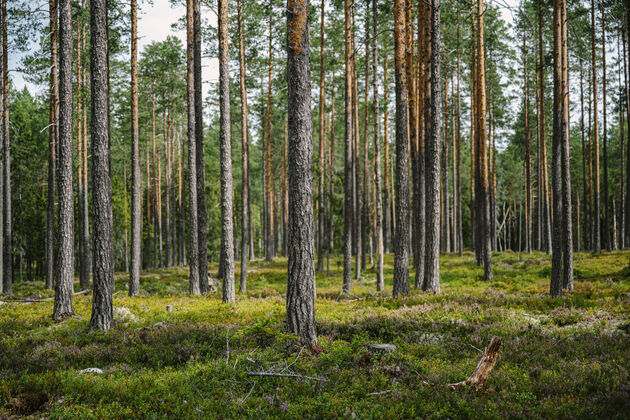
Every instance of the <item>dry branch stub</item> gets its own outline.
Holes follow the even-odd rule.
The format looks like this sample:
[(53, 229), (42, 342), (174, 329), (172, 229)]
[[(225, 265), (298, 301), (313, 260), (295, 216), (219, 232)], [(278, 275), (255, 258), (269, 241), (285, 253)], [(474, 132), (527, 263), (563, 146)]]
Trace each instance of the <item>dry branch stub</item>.
[(454, 389), (461, 386), (475, 385), (477, 389), (480, 389), (486, 382), (496, 363), (500, 356), (500, 351), (502, 343), (502, 339), (500, 337), (494, 336), (491, 340), (490, 344), (485, 348), (484, 353), (472, 375), (465, 380), (457, 383), (449, 384), (450, 387)]

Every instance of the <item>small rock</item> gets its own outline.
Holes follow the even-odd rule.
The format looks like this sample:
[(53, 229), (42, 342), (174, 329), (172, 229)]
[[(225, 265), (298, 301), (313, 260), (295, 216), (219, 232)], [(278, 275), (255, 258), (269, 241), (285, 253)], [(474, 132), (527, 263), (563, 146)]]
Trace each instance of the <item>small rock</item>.
[(114, 316), (116, 321), (121, 322), (125, 322), (129, 321), (136, 322), (139, 320), (137, 318), (128, 308), (124, 307), (115, 307), (113, 313), (114, 311)]
[(166, 311), (168, 312), (172, 312), (173, 310), (173, 306), (171, 305), (167, 305), (166, 307)]
[(104, 373), (103, 370), (102, 370), (98, 368), (87, 368), (77, 372), (78, 375), (93, 374), (101, 375)]
[(396, 350), (396, 346), (395, 345), (387, 344), (368, 344), (367, 346), (368, 350), (374, 353), (390, 353), (395, 351)]
[(150, 331), (156, 329), (166, 328), (166, 324), (163, 322), (157, 322), (157, 323), (151, 326), (147, 326), (139, 329), (137, 330), (146, 331)]

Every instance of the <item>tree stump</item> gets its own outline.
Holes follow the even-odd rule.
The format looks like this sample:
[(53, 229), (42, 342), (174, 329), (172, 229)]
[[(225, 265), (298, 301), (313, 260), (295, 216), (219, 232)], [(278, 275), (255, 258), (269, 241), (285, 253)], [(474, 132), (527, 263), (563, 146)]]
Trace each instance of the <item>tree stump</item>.
[(461, 386), (475, 385), (478, 390), (485, 384), (496, 363), (500, 356), (500, 351), (502, 340), (500, 337), (494, 336), (491, 340), (490, 344), (485, 348), (484, 353), (474, 372), (470, 377), (463, 381), (448, 385), (454, 389)]

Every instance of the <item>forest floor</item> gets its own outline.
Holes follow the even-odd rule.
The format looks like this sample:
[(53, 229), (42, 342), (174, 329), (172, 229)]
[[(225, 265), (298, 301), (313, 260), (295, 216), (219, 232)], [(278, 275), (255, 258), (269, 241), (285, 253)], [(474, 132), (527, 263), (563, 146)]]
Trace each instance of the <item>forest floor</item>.
[[(235, 417), (364, 418), (424, 417), (439, 418), (484, 418), (527, 417), (564, 418), (629, 418), (630, 412), (630, 252), (575, 255), (576, 290), (557, 299), (549, 298), (550, 257), (541, 253), (523, 254), (508, 252), (494, 255), (495, 282), (484, 282), (471, 254), (441, 257), (441, 294), (431, 295), (413, 289), (409, 298), (391, 299), (392, 255), (385, 257), (386, 293), (376, 294), (373, 271), (367, 269), (364, 282), (353, 284), (352, 295), (341, 295), (341, 257), (331, 259), (331, 275), (318, 274), (316, 311), (319, 352), (297, 349), (287, 355), (283, 322), (285, 310), (286, 259), (250, 263), (247, 295), (237, 294), (237, 305), (222, 305), (220, 293), (201, 297), (188, 297), (187, 268), (174, 268), (142, 272), (142, 297), (127, 298), (125, 273), (116, 274), (116, 326), (107, 333), (87, 332), (92, 296), (74, 296), (76, 317), (59, 323), (51, 321), (52, 302), (0, 304), (0, 418), (231, 418)], [(503, 339), (502, 355), (483, 390), (468, 387), (452, 390), (447, 384), (464, 380), (474, 371), (482, 351), (495, 334)], [(53, 295), (39, 282), (16, 284), (16, 296), (45, 298)], [(395, 344), (395, 352), (372, 355), (365, 345), (372, 343)], [(250, 376), (248, 372), (270, 372), (297, 376)], [(78, 373), (85, 368), (100, 368), (102, 373)]]

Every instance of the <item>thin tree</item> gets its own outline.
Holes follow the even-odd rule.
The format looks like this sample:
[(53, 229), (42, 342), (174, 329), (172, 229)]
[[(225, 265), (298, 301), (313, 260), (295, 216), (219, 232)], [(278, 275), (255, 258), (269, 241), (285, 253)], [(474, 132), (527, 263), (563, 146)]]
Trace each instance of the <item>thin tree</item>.
[(218, 14), (219, 26), (219, 45), (220, 97), (220, 150), (221, 180), (221, 244), (223, 267), (222, 273), (223, 285), (223, 303), (235, 303), (234, 266), (233, 221), (232, 199), (233, 201), (231, 163), (232, 165), (230, 129), (230, 95), (228, 57), (229, 48), (228, 41), (228, 0), (219, 0)]
[[(597, 80), (595, 25), (595, 1), (591, 0), (591, 44), (592, 86), (593, 108), (593, 148), (594, 155), (593, 159), (594, 195), (593, 221), (594, 227), (593, 249), (595, 253), (601, 253), (601, 247), (600, 196), (599, 157), (599, 121), (598, 117)], [(566, 4), (561, 2), (564, 6), (566, 10)], [(554, 193), (554, 200), (557, 197)]]
[(523, 80), (524, 84), (524, 108), (525, 142), (525, 160), (524, 158), (525, 172), (525, 232), (526, 252), (531, 253), (532, 249), (532, 215), (530, 211), (532, 207), (531, 176), (531, 149), (530, 145), (531, 141), (529, 115), (529, 89), (528, 80), (527, 57), (528, 52), (527, 48), (526, 35), (523, 33), (523, 48), (524, 76)]
[(12, 294), (13, 273), (12, 249), (11, 182), (10, 149), (11, 151), (10, 132), (9, 105), (9, 84), (7, 22), (7, 13), (6, 0), (2, 0), (2, 71), (3, 93), (2, 97), (3, 103), (2, 109), (3, 127), (3, 169), (4, 173), (3, 194), (3, 248), (3, 292), (6, 294)]
[(289, 178), (288, 239), (287, 310), (287, 332), (297, 335), (302, 345), (314, 345), (317, 341), (315, 326), (315, 310), (314, 306), (315, 288), (315, 280), (313, 246), (312, 166), (312, 147), (311, 143), (312, 129), (311, 111), (310, 54), (308, 18), (309, 0), (287, 0), (287, 69), (288, 91), (288, 168)]
[(604, 215), (602, 237), (603, 235), (603, 247), (608, 251), (612, 251), (611, 240), (611, 223), (609, 207), (608, 165), (607, 110), (607, 82), (606, 73), (607, 69), (606, 62), (606, 31), (605, 12), (600, 1), (601, 13), (601, 25), (602, 47), (602, 80), (603, 134), (603, 199)]
[(344, 158), (344, 246), (343, 293), (349, 293), (351, 288), (352, 266), (352, 251), (353, 247), (352, 240), (353, 236), (354, 202), (353, 191), (354, 176), (353, 131), (352, 100), (352, 77), (351, 56), (353, 53), (351, 39), (351, 32), (352, 28), (351, 21), (351, 0), (344, 0), (344, 13), (345, 19), (344, 28), (345, 50), (345, 107)]
[(383, 190), (383, 230), (384, 252), (389, 253), (391, 248), (392, 240), (391, 236), (392, 226), (392, 222), (390, 178), (390, 160), (389, 137), (389, 95), (388, 72), (388, 59), (386, 54), (384, 59), (383, 70), (383, 109), (383, 121), (384, 147)]
[(193, 0), (187, 0), (187, 11), (186, 15), (187, 29), (187, 117), (188, 127), (187, 131), (188, 149), (188, 161), (189, 169), (188, 173), (189, 195), (189, 246), (188, 250), (189, 274), (189, 293), (197, 296), (200, 292), (200, 284), (198, 264), (199, 260), (198, 223), (197, 177), (196, 162), (195, 108), (194, 103), (195, 88), (194, 77), (194, 31), (193, 26), (194, 4)]
[(478, 209), (481, 216), (479, 233), (484, 269), (484, 278), (489, 281), (493, 279), (491, 255), (490, 220), (488, 185), (488, 173), (486, 149), (486, 91), (485, 68), (484, 23), (484, 13), (483, 0), (478, 0), (476, 18), (477, 23), (476, 44), (477, 63), (476, 72), (477, 81), (476, 88), (476, 102), (477, 100), (475, 133), (478, 161), (480, 182), (478, 184), (479, 189), (474, 192), (479, 195), (479, 204)]
[(440, 224), (440, 168), (441, 128), (440, 120), (441, 110), (441, 90), (440, 35), (440, 0), (432, 0), (431, 4), (430, 25), (431, 29), (430, 42), (430, 54), (431, 59), (430, 68), (430, 134), (426, 138), (425, 147), (426, 207), (425, 211), (426, 225), (425, 260), (425, 275), (422, 290), (439, 294), (440, 288), (439, 278)]
[(200, 288), (200, 293), (205, 293), (209, 291), (208, 275), (207, 252), (207, 242), (206, 237), (207, 233), (205, 191), (204, 135), (203, 130), (202, 87), (201, 60), (201, 25), (200, 0), (193, 0), (193, 49), (194, 63), (193, 67), (194, 77), (195, 136), (196, 169), (197, 173), (196, 183), (197, 187), (198, 249), (198, 264)]
[(375, 196), (374, 194), (376, 218), (376, 250), (377, 248), (376, 270), (377, 290), (380, 291), (384, 290), (384, 282), (383, 265), (384, 261), (383, 248), (383, 227), (381, 179), (380, 133), (379, 114), (378, 80), (378, 17), (377, 0), (372, 0), (372, 26), (373, 30), (372, 47), (372, 68), (373, 76), (372, 80), (373, 96), (373, 118), (374, 128), (373, 132), (374, 170)]
[(54, 288), (55, 262), (55, 216), (56, 176), (56, 154), (58, 134), (58, 98), (59, 92), (57, 66), (58, 56), (58, 0), (49, 0), (49, 21), (51, 61), (49, 80), (49, 141), (47, 184), (46, 240), (46, 279), (45, 288), (50, 289)]
[(321, 0), (320, 11), (320, 51), (319, 62), (320, 66), (319, 71), (319, 128), (318, 132), (319, 138), (319, 169), (318, 212), (317, 243), (317, 272), (323, 271), (324, 267), (324, 258), (323, 253), (325, 238), (325, 220), (326, 216), (325, 211), (326, 207), (325, 198), (325, 111), (325, 75), (324, 63), (325, 55), (324, 51), (325, 41), (325, 0)]
[(251, 221), (248, 214), (249, 202), (249, 137), (247, 96), (246, 81), (246, 75), (245, 52), (243, 38), (243, 33), (242, 0), (237, 0), (238, 26), (239, 50), (239, 75), (241, 106), (241, 132), (242, 154), (242, 182), (241, 197), (242, 201), (241, 210), (241, 268), (239, 292), (246, 293), (247, 268), (247, 264), (249, 256), (249, 231)]
[(269, 261), (275, 257), (275, 245), (274, 228), (275, 224), (274, 207), (274, 192), (272, 186), (271, 144), (272, 94), (271, 95), (272, 83), (272, 76), (273, 56), (272, 41), (273, 5), (270, 0), (269, 9), (268, 60), (268, 76), (266, 116), (265, 170), (265, 186), (266, 222), (265, 224), (266, 230), (264, 238), (265, 250), (265, 259)]
[(92, 200), (94, 240), (93, 255), (93, 300), (92, 313), (89, 326), (90, 330), (108, 330), (113, 324), (113, 295), (114, 287), (113, 244), (112, 191), (110, 172), (109, 104), (107, 0), (92, 0), (90, 5), (91, 59), (91, 124), (92, 180), (93, 196)]
[(138, 52), (137, 47), (137, 0), (131, 0), (131, 136), (131, 178), (132, 190), (131, 197), (132, 201), (131, 206), (131, 256), (129, 290), (129, 296), (136, 296), (139, 292), (139, 281), (141, 250), (141, 213), (140, 180), (141, 176), (140, 172), (139, 139), (138, 110), (138, 65), (137, 56)]
[(59, 163), (57, 176), (59, 197), (58, 214), (56, 274), (53, 320), (61, 320), (74, 315), (72, 303), (74, 264), (74, 217), (72, 143), (72, 23), (70, 0), (61, 0), (59, 7), (59, 129), (58, 161)]
[(406, 63), (406, 0), (395, 0), (394, 5), (395, 55), (396, 101), (396, 176), (395, 180), (396, 196), (396, 224), (394, 248), (394, 262), (393, 297), (409, 295), (409, 187), (408, 176), (409, 172), (408, 127), (408, 101)]

